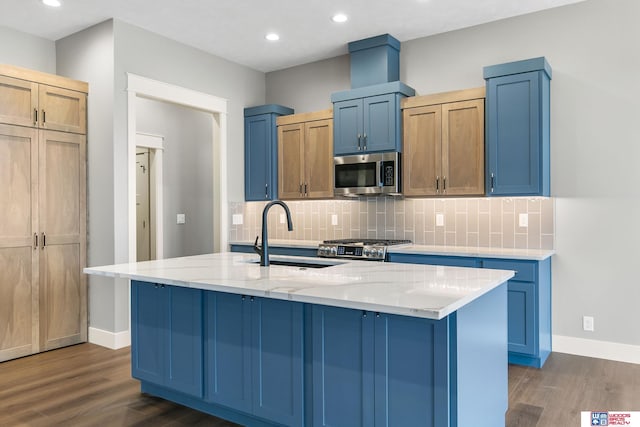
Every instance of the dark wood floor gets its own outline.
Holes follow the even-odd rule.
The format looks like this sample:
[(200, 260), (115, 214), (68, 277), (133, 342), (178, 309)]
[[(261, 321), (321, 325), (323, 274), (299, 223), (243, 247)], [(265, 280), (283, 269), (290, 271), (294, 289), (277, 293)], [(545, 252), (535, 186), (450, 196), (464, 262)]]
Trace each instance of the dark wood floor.
[[(90, 344), (83, 344), (12, 361), (0, 363), (0, 426), (193, 426), (231, 427), (235, 425), (184, 407), (140, 393), (138, 382), (130, 377), (130, 357), (128, 348), (114, 351)], [(640, 365), (628, 364), (554, 353), (542, 370), (513, 366), (509, 367), (509, 408), (506, 427), (580, 426), (579, 415), (581, 410), (640, 410)]]

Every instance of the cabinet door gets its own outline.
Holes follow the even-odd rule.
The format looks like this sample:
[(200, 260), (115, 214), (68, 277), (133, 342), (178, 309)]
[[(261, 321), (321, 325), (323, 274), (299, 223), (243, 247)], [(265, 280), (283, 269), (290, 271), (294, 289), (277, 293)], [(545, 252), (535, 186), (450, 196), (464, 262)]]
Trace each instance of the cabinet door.
[(307, 186), (307, 198), (329, 198), (333, 197), (334, 184), (333, 175), (333, 120), (328, 119), (305, 123), (305, 134), (304, 145), (305, 157), (304, 161), (305, 169), (305, 183)]
[(304, 132), (304, 124), (292, 124), (278, 127), (278, 197), (281, 199), (299, 199), (303, 197), (304, 193)]
[(374, 385), (373, 370), (374, 366), (373, 349), (373, 316), (358, 310), (312, 305), (312, 376), (313, 426), (333, 427), (374, 426), (374, 400), (373, 389)]
[(274, 184), (275, 168), (277, 157), (275, 139), (276, 137), (274, 129), (275, 125), (273, 115), (269, 114), (245, 117), (245, 201), (253, 201), (272, 200), (275, 192), (278, 188)]
[(487, 194), (492, 195), (540, 195), (542, 190), (541, 185), (541, 143), (539, 81), (539, 72), (530, 72), (500, 77), (492, 78), (487, 81), (487, 143), (488, 151), (487, 162)]
[(510, 352), (525, 353), (525, 354), (536, 355), (535, 331), (536, 327), (535, 300), (535, 283), (524, 282), (508, 281), (508, 348)]
[(396, 134), (398, 123), (397, 116), (399, 112), (396, 100), (396, 95), (392, 94), (383, 95), (368, 97), (363, 99), (363, 131), (362, 150), (368, 152), (387, 151), (394, 150), (398, 148), (399, 135)]
[(41, 115), (38, 119), (40, 128), (83, 134), (86, 134), (86, 94), (79, 92), (51, 86), (39, 85), (39, 106)]
[(484, 100), (483, 99), (442, 104), (442, 189), (445, 195), (484, 195), (484, 166), (485, 162), (484, 149)]
[(0, 123), (12, 124), (22, 126), (32, 127), (37, 126), (38, 92), (38, 86), (36, 83), (4, 76), (0, 76), (0, 109)]
[(86, 264), (86, 192), (85, 188), (86, 178), (85, 164), (86, 154), (86, 138), (82, 135), (41, 130), (39, 148), (39, 221), (42, 239), (40, 247), (40, 333), (41, 351), (87, 341), (87, 310), (86, 277), (81, 270)]
[(303, 304), (288, 301), (258, 298), (252, 298), (251, 304), (253, 333), (252, 340), (253, 414), (288, 426), (303, 426), (304, 389), (303, 378)]
[(399, 426), (421, 426), (425, 427), (448, 425), (449, 415), (449, 358), (448, 329), (446, 320), (438, 321), (401, 316), (381, 314), (375, 317), (375, 425), (388, 427)]
[(362, 99), (342, 101), (334, 103), (334, 152), (335, 156), (349, 154), (357, 154), (362, 151), (363, 123), (363, 103)]
[(168, 353), (166, 368), (166, 386), (170, 388), (199, 398), (203, 396), (203, 343), (202, 322), (203, 318), (202, 311), (202, 290), (169, 286), (162, 290), (169, 293), (169, 321), (167, 349)]
[(245, 304), (245, 297), (239, 295), (216, 292), (205, 292), (205, 299), (205, 357), (206, 363), (205, 372), (206, 384), (205, 397), (207, 401), (230, 407), (247, 413), (251, 412), (251, 389), (252, 385), (251, 370), (251, 327), (250, 322), (251, 316), (249, 304)]
[(40, 249), (36, 244), (36, 235), (38, 228), (37, 180), (38, 174), (37, 166), (38, 148), (37, 130), (16, 126), (0, 125), (0, 195), (0, 282), (0, 350), (0, 362), (38, 352), (38, 266)]
[(441, 105), (408, 108), (403, 111), (404, 127), (403, 170), (403, 193), (408, 196), (436, 195), (439, 190), (438, 180), (441, 175), (441, 132), (442, 126)]
[(159, 385), (163, 385), (166, 371), (166, 348), (168, 320), (169, 293), (156, 284), (144, 282), (132, 281), (131, 286), (132, 295), (131, 306), (131, 319), (132, 345), (131, 352), (132, 376), (137, 379), (150, 382)]
[(461, 267), (467, 267), (480, 268), (481, 264), (480, 260), (476, 258), (464, 257), (448, 256), (426, 255), (411, 254), (389, 253), (389, 261), (392, 262), (419, 264)]

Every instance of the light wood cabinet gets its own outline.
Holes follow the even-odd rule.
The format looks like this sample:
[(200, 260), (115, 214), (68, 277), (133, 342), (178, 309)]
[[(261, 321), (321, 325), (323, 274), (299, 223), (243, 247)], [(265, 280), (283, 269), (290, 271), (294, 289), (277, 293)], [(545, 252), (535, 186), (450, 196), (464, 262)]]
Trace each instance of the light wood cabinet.
[[(41, 128), (32, 110), (34, 91), (42, 89), (43, 85), (25, 80), (28, 71), (0, 65), (0, 122), (14, 122), (0, 125), (0, 207), (0, 292), (0, 361), (6, 360), (85, 341), (87, 337), (87, 311), (86, 280), (82, 270), (86, 263), (86, 136), (80, 133), (60, 132)], [(69, 123), (81, 123), (86, 130), (86, 109), (82, 109), (83, 119), (66, 120), (73, 116), (58, 103), (58, 107), (49, 110), (55, 126), (70, 130)], [(56, 89), (40, 96), (50, 98), (66, 91)], [(86, 103), (86, 94), (71, 90), (72, 95)], [(77, 87), (78, 82), (70, 81), (70, 87)], [(42, 73), (34, 73), (32, 77), (39, 78)], [(62, 81), (60, 77), (54, 76), (57, 83)]]
[(403, 194), (407, 196), (443, 196), (484, 195), (484, 88), (473, 89), (407, 98), (402, 101), (404, 134), (403, 163)]
[(278, 133), (278, 194), (280, 199), (288, 200), (295, 199), (306, 199), (329, 198), (333, 197), (333, 126), (332, 109), (316, 112), (277, 117)]
[(86, 134), (86, 83), (74, 81), (60, 77), (14, 67), (2, 65), (0, 69), (0, 122), (1, 123), (83, 134)]

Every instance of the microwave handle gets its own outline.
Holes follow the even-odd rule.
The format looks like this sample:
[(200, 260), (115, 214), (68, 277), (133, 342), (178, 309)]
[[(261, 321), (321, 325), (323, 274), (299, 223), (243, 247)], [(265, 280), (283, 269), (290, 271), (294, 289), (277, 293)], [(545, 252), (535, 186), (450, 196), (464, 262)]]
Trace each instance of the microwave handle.
[(378, 185), (379, 187), (383, 187), (384, 185), (384, 173), (383, 166), (384, 168), (384, 163), (383, 161), (379, 161), (377, 162), (378, 178)]

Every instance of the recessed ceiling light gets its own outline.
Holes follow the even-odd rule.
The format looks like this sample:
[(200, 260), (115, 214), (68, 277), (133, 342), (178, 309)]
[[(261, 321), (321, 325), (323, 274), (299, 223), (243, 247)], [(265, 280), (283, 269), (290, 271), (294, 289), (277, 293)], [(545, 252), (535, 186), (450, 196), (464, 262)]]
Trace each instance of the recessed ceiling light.
[(59, 7), (61, 6), (61, 2), (58, 0), (42, 0), (42, 3), (48, 6), (55, 7)]
[(339, 13), (338, 13), (331, 18), (333, 22), (339, 23), (343, 23), (347, 21), (348, 19), (348, 18), (345, 14)]
[(279, 36), (278, 34), (274, 33), (270, 33), (266, 35), (265, 38), (270, 41), (278, 41), (280, 37)]

